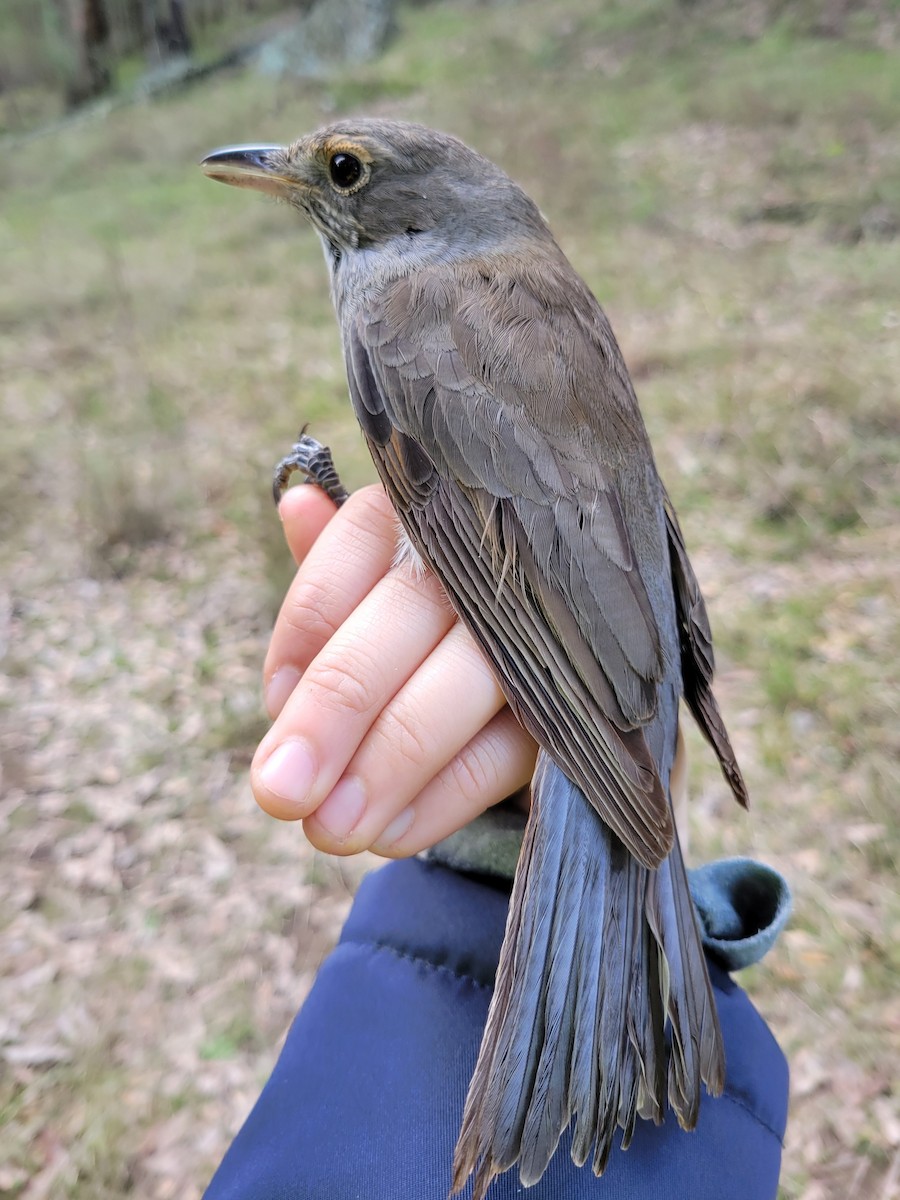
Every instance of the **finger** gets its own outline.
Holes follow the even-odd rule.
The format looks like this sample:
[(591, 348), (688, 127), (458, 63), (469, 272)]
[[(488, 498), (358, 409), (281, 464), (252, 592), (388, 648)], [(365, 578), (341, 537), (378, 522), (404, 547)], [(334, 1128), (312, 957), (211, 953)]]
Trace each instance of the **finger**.
[(298, 565), (303, 562), (312, 546), (328, 523), (339, 510), (320, 488), (306, 484), (290, 488), (279, 503), (278, 510), (290, 552)]
[(429, 783), (505, 705), (505, 698), (478, 647), (463, 626), (456, 623), (376, 718), (334, 789), (304, 825), (308, 837), (319, 849), (336, 854), (352, 854), (368, 847)]
[(391, 570), (354, 608), (305, 671), (269, 733), (262, 739), (251, 768), (251, 786), (259, 805), (272, 815), (285, 819), (307, 818), (332, 790), (379, 714), (444, 636), (456, 619), (434, 577), (415, 577), (406, 569)]
[(406, 857), (420, 852), (456, 832), (487, 809), (527, 787), (533, 775), (538, 747), (517, 721), (509, 708), (504, 708), (423, 790), (403, 812), (375, 840), (370, 848), (373, 852), (388, 858)]
[[(277, 717), (307, 667), (372, 587), (389, 570), (396, 548), (396, 519), (381, 486), (373, 485), (356, 492), (322, 528), (318, 537), (309, 545), (279, 613), (267, 653), (263, 671), (265, 703), (271, 717)], [(292, 522), (296, 504), (303, 512), (309, 500), (293, 501), (290, 510)], [(297, 549), (303, 551), (305, 536), (297, 530)], [(289, 492), (281, 504), (287, 505)], [(315, 501), (318, 515), (323, 512)], [(319, 489), (303, 488), (310, 493)]]

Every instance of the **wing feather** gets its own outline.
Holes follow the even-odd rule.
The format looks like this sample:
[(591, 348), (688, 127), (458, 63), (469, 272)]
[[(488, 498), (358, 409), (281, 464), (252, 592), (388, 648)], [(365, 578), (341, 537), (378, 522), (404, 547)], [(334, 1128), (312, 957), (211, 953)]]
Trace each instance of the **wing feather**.
[[(345, 337), (353, 402), (379, 470), (411, 539), (442, 580), (452, 602), (493, 663), (511, 704), (529, 731), (585, 793), (598, 812), (642, 863), (655, 867), (670, 849), (673, 832), (667, 801), (641, 727), (655, 716), (663, 659), (654, 613), (629, 538), (613, 471), (598, 457), (592, 428), (574, 422), (576, 381), (569, 368), (579, 331), (574, 322), (554, 331), (544, 306), (520, 286), (506, 283), (499, 316), (480, 277), (450, 288), (445, 270), (400, 280), (358, 313)], [(541, 388), (541, 379), (525, 379), (523, 362), (545, 363), (546, 373), (537, 423), (527, 389)]]
[(749, 804), (748, 792), (712, 688), (714, 662), (711, 631), (704, 601), (684, 544), (682, 532), (672, 504), (666, 494), (665, 499), (666, 526), (681, 641), (681, 656), (685, 698), (699, 727), (717, 755), (723, 773), (739, 803), (746, 808)]

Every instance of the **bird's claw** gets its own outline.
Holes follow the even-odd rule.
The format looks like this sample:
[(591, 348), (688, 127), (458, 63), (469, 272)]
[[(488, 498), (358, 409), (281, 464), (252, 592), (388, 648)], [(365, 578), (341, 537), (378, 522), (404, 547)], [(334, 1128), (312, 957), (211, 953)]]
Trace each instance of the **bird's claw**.
[(307, 434), (305, 425), (290, 453), (277, 464), (273, 479), (273, 494), (276, 505), (280, 502), (292, 474), (297, 470), (305, 476), (304, 482), (316, 485), (339, 507), (350, 497), (343, 485), (334, 466), (330, 448), (323, 445)]

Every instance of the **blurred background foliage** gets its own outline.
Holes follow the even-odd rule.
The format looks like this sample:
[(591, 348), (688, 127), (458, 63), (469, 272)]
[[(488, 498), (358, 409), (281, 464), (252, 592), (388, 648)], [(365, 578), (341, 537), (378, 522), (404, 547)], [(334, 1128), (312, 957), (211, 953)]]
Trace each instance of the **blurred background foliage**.
[[(287, 9), (282, 0), (5, 0), (0, 27), (3, 49), (2, 91), (7, 94), (43, 88), (59, 103), (70, 109), (117, 89), (134, 78), (142, 68), (175, 57), (206, 53), (223, 39), (257, 27), (262, 16)], [(309, 8), (313, 0), (295, 0), (298, 11)]]
[(755, 799), (749, 817), (734, 811), (711, 759), (693, 736), (691, 858), (749, 852), (788, 875), (797, 896), (795, 920), (768, 961), (741, 977), (790, 1056), (794, 1089), (782, 1188), (784, 1200), (900, 1198), (900, 901), (897, 890), (900, 423), (900, 5), (894, 0), (521, 0), (517, 3), (219, 0), (2, 0), (0, 14), (0, 989), (0, 1198), (197, 1197), (266, 1076), (280, 1039), (335, 934), (362, 864), (327, 861), (251, 805), (245, 768), (265, 724), (257, 684), (270, 624), (291, 571), (269, 495), (270, 471), (304, 420), (331, 446), (350, 484), (373, 478), (349, 408), (320, 248), (288, 209), (208, 184), (194, 164), (219, 143), (285, 140), (347, 112), (393, 115), (450, 129), (502, 164), (535, 196), (568, 253), (611, 314), (710, 606), (717, 640), (721, 695)]

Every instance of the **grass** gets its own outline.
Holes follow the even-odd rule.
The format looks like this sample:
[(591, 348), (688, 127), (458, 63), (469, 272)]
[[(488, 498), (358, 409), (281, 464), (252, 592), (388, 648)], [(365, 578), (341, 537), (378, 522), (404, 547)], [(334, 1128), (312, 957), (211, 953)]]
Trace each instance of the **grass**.
[[(14, 1050), (0, 1076), (0, 1106), (10, 1165), (0, 1168), (0, 1198), (20, 1196), (34, 1179), (52, 1196), (105, 1200), (130, 1194), (198, 1196), (259, 1086), (348, 901), (344, 877), (250, 805), (245, 763), (264, 726), (257, 684), (269, 624), (290, 572), (269, 497), (270, 470), (307, 419), (355, 486), (373, 476), (348, 410), (338, 344), (318, 244), (279, 207), (208, 185), (194, 163), (217, 143), (287, 139), (344, 111), (377, 111), (450, 128), (504, 164), (532, 193), (609, 312), (632, 369), (660, 462), (713, 612), (723, 699), (755, 797), (749, 818), (732, 811), (713, 765), (693, 734), (693, 857), (754, 853), (786, 872), (796, 892), (796, 919), (777, 950), (743, 979), (790, 1055), (794, 1081), (782, 1200), (896, 1197), (900, 1157), (897, 843), (898, 503), (900, 324), (899, 74), (872, 21), (849, 17), (844, 39), (818, 37), (806, 8), (754, 26), (761, 7), (572, 1), (477, 7), (461, 1), (401, 9), (399, 35), (379, 61), (314, 87), (230, 73), (192, 91), (58, 132), (0, 155), (0, 415), (0, 563), (6, 655), (0, 684), (3, 864), (0, 874), (0, 1050)], [(53, 979), (26, 990), (21, 981), (46, 961)]]

